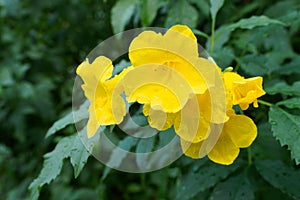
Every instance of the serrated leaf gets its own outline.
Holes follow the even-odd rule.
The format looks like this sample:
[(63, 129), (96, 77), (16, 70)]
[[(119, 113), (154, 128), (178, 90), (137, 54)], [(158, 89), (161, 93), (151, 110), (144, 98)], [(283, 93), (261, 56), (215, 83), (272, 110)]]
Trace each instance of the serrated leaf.
[(193, 198), (197, 193), (202, 192), (215, 185), (220, 181), (226, 178), (226, 177), (237, 169), (238, 169), (238, 165), (234, 164), (229, 166), (224, 166), (212, 163), (213, 162), (209, 162), (203, 166), (201, 166), (198, 172), (194, 173), (195, 172), (190, 172), (190, 173), (182, 177), (181, 182), (180, 188), (177, 191), (176, 199), (181, 200), (185, 200)]
[(174, 5), (171, 6), (168, 12), (168, 14), (165, 25), (167, 27), (171, 26), (175, 24), (184, 24), (190, 27), (191, 28), (195, 28), (197, 24), (198, 17), (198, 13), (196, 9), (187, 2), (189, 1), (183, 0), (179, 0), (174, 2)]
[(48, 153), (44, 155), (45, 161), (44, 159), (43, 167), (38, 177), (30, 184), (29, 188), (31, 196), (31, 199), (35, 199), (34, 200), (38, 199), (40, 189), (43, 185), (48, 184), (53, 180), (60, 174), (63, 164), (63, 160), (68, 157), (70, 156), (71, 149), (73, 145), (74, 140), (77, 136), (73, 135), (72, 136), (66, 137), (60, 140), (53, 151)]
[(281, 146), (287, 145), (289, 150), (291, 150), (291, 156), (296, 162), (298, 165), (300, 162), (300, 116), (293, 115), (288, 113), (280, 108), (274, 106), (270, 108), (269, 115), (269, 120), (273, 134), (280, 142)]
[(217, 13), (223, 5), (224, 4), (224, 0), (210, 0), (211, 8), (210, 6), (210, 11), (212, 20), (216, 17)]
[(225, 181), (218, 184), (217, 185), (214, 189), (210, 197), (211, 200), (215, 199), (218, 200), (220, 199), (225, 200), (248, 200), (255, 199), (254, 192), (252, 187), (248, 179), (245, 175), (244, 173), (233, 177), (231, 177)]
[(77, 135), (74, 140), (74, 143), (71, 150), (70, 156), (70, 160), (72, 165), (74, 169), (74, 175), (76, 179), (85, 165), (90, 155), (90, 154), (82, 142), (78, 134)]
[(270, 183), (273, 187), (277, 188), (295, 199), (300, 199), (300, 184), (299, 186), (300, 175), (299, 170), (296, 170), (286, 165), (281, 161), (263, 160), (258, 160), (254, 163), (258, 171), (265, 180)]
[(47, 138), (55, 133), (60, 130), (71, 124), (77, 123), (78, 122), (84, 119), (87, 119), (89, 115), (88, 112), (88, 108), (89, 102), (86, 100), (79, 108), (79, 109), (68, 114), (54, 123), (47, 132), (45, 137)]
[(282, 105), (288, 108), (295, 109), (293, 108), (297, 108), (300, 109), (300, 97), (294, 97), (296, 98), (292, 98), (278, 102), (277, 105)]
[(111, 22), (113, 30), (114, 33), (116, 34), (121, 32), (124, 31), (125, 27), (126, 26), (133, 15), (138, 1), (136, 0), (119, 0), (113, 7), (111, 11)]
[(265, 88), (265, 89), (267, 93), (272, 95), (277, 94), (289, 95), (294, 96), (292, 95), (300, 96), (300, 81), (296, 81), (298, 82), (294, 82), (293, 85), (288, 85), (288, 84), (284, 82), (280, 82), (276, 84), (275, 84), (270, 87)]

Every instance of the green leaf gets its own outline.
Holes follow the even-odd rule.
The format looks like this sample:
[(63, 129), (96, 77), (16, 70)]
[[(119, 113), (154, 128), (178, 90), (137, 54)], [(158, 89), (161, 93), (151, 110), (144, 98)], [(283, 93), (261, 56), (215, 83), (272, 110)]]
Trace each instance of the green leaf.
[(137, 153), (146, 153), (151, 152), (152, 148), (153, 149), (155, 141), (155, 137), (152, 137), (148, 138), (141, 138), (138, 143), (137, 145), (136, 152)]
[(175, 127), (172, 127), (166, 130), (162, 131), (161, 131), (158, 133), (159, 141), (156, 147), (157, 149), (162, 148), (171, 142), (176, 135), (174, 128)]
[(240, 174), (236, 175), (238, 176), (231, 177), (225, 181), (217, 184), (212, 193), (210, 198), (218, 200), (218, 199), (227, 200), (244, 200), (242, 199), (248, 200), (255, 199), (253, 188), (250, 183), (248, 179), (245, 175), (244, 173)]
[(126, 26), (133, 15), (138, 1), (136, 0), (119, 0), (114, 6), (111, 11), (111, 22), (113, 30), (114, 33), (116, 34), (121, 32), (124, 31), (125, 27)]
[(262, 160), (258, 160), (254, 163), (258, 171), (265, 180), (270, 183), (273, 187), (277, 188), (295, 199), (300, 199), (300, 184), (299, 186), (300, 175), (299, 170), (297, 170), (286, 165), (281, 161)]
[(241, 64), (241, 68), (248, 74), (254, 76), (262, 76), (268, 74), (269, 74), (269, 66), (267, 62), (267, 58), (263, 55), (251, 54), (249, 54), (237, 59)]
[(296, 162), (298, 165), (300, 162), (300, 116), (292, 115), (288, 113), (280, 108), (274, 106), (270, 108), (269, 115), (269, 122), (270, 122), (272, 127), (271, 127), (273, 134), (280, 142), (281, 146), (287, 145), (289, 150), (291, 150), (291, 156)]
[(176, 24), (184, 24), (190, 27), (191, 28), (195, 28), (197, 24), (198, 18), (198, 13), (196, 9), (192, 6), (185, 0), (179, 0), (174, 2), (174, 5), (171, 6), (168, 12), (168, 14), (165, 25), (167, 27), (169, 27)]
[(213, 54), (214, 59), (220, 68), (224, 69), (230, 65), (234, 59), (235, 56), (233, 50), (229, 47), (224, 47), (220, 49)]
[(296, 56), (292, 61), (284, 65), (280, 68), (276, 70), (277, 73), (283, 75), (289, 75), (296, 74), (294, 73), (300, 74), (300, 67), (299, 69), (300, 63), (300, 56)]
[(123, 160), (127, 155), (127, 152), (129, 152), (131, 148), (135, 146), (137, 143), (139, 138), (128, 136), (127, 137), (119, 142), (118, 145), (113, 151), (110, 157), (108, 162), (107, 163), (108, 166), (113, 167), (119, 167)]
[(276, 94), (291, 95), (291, 96), (293, 95), (300, 96), (300, 81), (296, 81), (298, 82), (294, 82), (293, 85), (288, 85), (288, 84), (284, 82), (280, 82), (269, 87), (265, 88), (265, 89), (267, 93), (272, 95)]
[(151, 25), (151, 24), (155, 18), (158, 10), (161, 7), (165, 4), (163, 1), (159, 0), (142, 0), (141, 7), (140, 15), (141, 19), (141, 22), (144, 27)]
[(190, 0), (188, 1), (192, 4), (195, 4), (199, 9), (202, 14), (206, 17), (209, 17), (209, 14), (210, 6), (207, 0)]
[(258, 136), (255, 140), (251, 147), (252, 154), (254, 158), (263, 160), (264, 159), (269, 159), (278, 160), (278, 159), (290, 161), (290, 154), (286, 149), (282, 148), (279, 142), (273, 135), (271, 129), (271, 124), (267, 122), (263, 123), (259, 123), (257, 124), (258, 132)]
[(176, 199), (185, 200), (193, 198), (197, 193), (202, 192), (215, 185), (237, 169), (238, 169), (238, 165), (234, 164), (229, 166), (224, 166), (216, 164), (211, 162), (207, 162), (204, 166), (201, 166), (198, 172), (193, 172), (193, 171), (182, 177), (181, 182), (180, 188), (177, 191)]
[(4, 16), (16, 16), (21, 13), (19, 11), (21, 8), (21, 1), (19, 0), (4, 0), (0, 2), (1, 8), (2, 6), (3, 11), (2, 11)]
[(60, 174), (63, 164), (63, 160), (68, 157), (70, 156), (72, 145), (73, 147), (74, 140), (77, 136), (73, 135), (72, 136), (66, 137), (60, 140), (53, 151), (44, 155), (45, 161), (44, 159), (43, 167), (38, 177), (30, 184), (29, 188), (31, 196), (31, 199), (35, 199), (34, 200), (38, 199), (39, 193), (39, 191), (43, 185), (48, 184), (53, 180)]
[(300, 109), (300, 97), (295, 97), (293, 98), (292, 98), (278, 102), (277, 105), (282, 105), (288, 108), (295, 109), (293, 108), (297, 108)]
[(114, 65), (112, 76), (114, 76), (120, 73), (126, 68), (130, 66), (131, 64), (130, 62), (123, 59), (124, 60), (121, 60), (118, 64)]
[(15, 82), (13, 78), (13, 74), (11, 69), (10, 71), (10, 69), (6, 67), (2, 67), (1, 69), (0, 67), (0, 85), (6, 86), (10, 86), (14, 84)]
[(286, 24), (278, 20), (268, 18), (268, 17), (263, 15), (261, 16), (253, 16), (249, 18), (239, 20), (239, 21), (228, 26), (228, 29), (229, 27), (230, 31), (233, 31), (238, 28), (245, 29), (252, 29), (256, 27), (265, 26), (272, 24), (276, 24), (285, 26)]
[(223, 5), (224, 4), (224, 0), (210, 0), (211, 8), (210, 6), (210, 11), (212, 20), (216, 17), (217, 13)]
[[(252, 29), (257, 27), (266, 26), (272, 24), (285, 25), (284, 23), (278, 20), (271, 19), (267, 17), (262, 15), (263, 16), (253, 16), (249, 18), (246, 18), (242, 19), (235, 23), (227, 25), (222, 26), (217, 29), (215, 33), (215, 50), (221, 49), (224, 44), (228, 41), (232, 32), (239, 28), (242, 29)], [(206, 47), (210, 47), (211, 38), (206, 42)]]
[(76, 179), (87, 162), (88, 158), (90, 155), (89, 151), (87, 149), (82, 142), (78, 134), (74, 140), (74, 143), (72, 149), (71, 148), (70, 159), (71, 163), (74, 169), (74, 175)]
[(205, 38), (208, 39), (209, 37), (207, 34), (202, 31), (195, 29), (192, 30), (194, 34)]
[(76, 123), (84, 119), (88, 118), (88, 108), (89, 102), (87, 101), (85, 101), (79, 108), (78, 110), (72, 112), (55, 122), (50, 128), (47, 132), (45, 137), (47, 138), (48, 137), (52, 135), (58, 131), (64, 128), (68, 125)]
[[(136, 149), (136, 153), (151, 153), (153, 149), (155, 142), (155, 135), (154, 137), (146, 138), (141, 138), (137, 145)], [(149, 165), (148, 166), (150, 158), (151, 155), (149, 154), (150, 155), (138, 156), (136, 157), (136, 161), (140, 169), (146, 169)]]

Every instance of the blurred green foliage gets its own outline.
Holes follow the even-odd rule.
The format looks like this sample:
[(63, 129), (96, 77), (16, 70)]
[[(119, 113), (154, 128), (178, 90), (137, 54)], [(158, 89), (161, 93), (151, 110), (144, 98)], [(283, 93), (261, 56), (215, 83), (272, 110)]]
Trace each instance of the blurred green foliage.
[[(11, 0), (0, 0), (0, 121), (0, 199), (36, 199), (40, 191), (40, 199), (233, 199), (300, 199), (300, 170), (298, 165), (300, 161), (300, 105), (299, 101), (300, 59), (300, 5), (298, 0), (275, 1), (267, 0), (256, 1), (244, 0), (223, 1), (219, 0), (121, 0), (111, 1), (69, 0), (65, 1)], [(268, 94), (262, 98), (266, 103), (262, 102), (259, 109), (252, 108), (245, 113), (255, 121), (259, 130), (258, 138), (249, 149), (243, 149), (234, 164), (230, 166), (217, 165), (207, 159), (193, 160), (183, 156), (173, 164), (161, 170), (145, 174), (130, 174), (109, 169), (87, 154), (85, 149), (76, 136), (71, 113), (72, 93), (76, 67), (98, 43), (118, 32), (132, 28), (145, 26), (168, 27), (179, 23), (189, 25), (197, 35), (199, 43), (207, 49), (222, 68), (230, 66), (246, 77), (259, 75), (264, 77), (264, 86)], [(125, 147), (139, 146), (138, 142), (126, 139), (120, 140), (120, 145)], [(49, 130), (46, 138), (47, 131), (58, 118), (62, 118)], [(31, 183), (31, 195), (28, 188)]]

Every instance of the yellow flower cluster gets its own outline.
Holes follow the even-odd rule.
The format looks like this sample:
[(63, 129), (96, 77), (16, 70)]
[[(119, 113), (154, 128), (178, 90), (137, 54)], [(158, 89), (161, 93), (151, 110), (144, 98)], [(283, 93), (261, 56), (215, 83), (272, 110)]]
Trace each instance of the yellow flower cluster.
[(255, 140), (257, 133), (257, 129), (253, 121), (247, 116), (234, 114), (233, 105), (238, 105), (244, 110), (252, 104), (257, 107), (257, 98), (265, 94), (262, 88), (262, 77), (255, 77), (246, 79), (233, 72), (222, 72), (220, 68), (212, 62), (199, 56), (197, 40), (194, 34), (187, 26), (181, 25), (172, 26), (165, 34), (148, 31), (143, 32), (133, 39), (129, 48), (129, 58), (132, 65), (126, 68), (119, 74), (112, 77), (113, 66), (112, 61), (105, 57), (101, 56), (97, 58), (91, 63), (86, 59), (77, 69), (77, 73), (82, 79), (84, 83), (82, 87), (90, 103), (89, 111), (90, 115), (87, 127), (88, 137), (92, 137), (100, 126), (121, 123), (126, 113), (126, 106), (124, 96), (128, 102), (137, 102), (143, 105), (143, 114), (148, 117), (149, 126), (160, 130), (164, 130), (174, 126), (175, 131), (181, 140), (181, 147), (185, 155), (194, 158), (200, 158), (207, 155), (214, 162), (227, 165), (232, 163), (238, 155), (240, 148), (248, 147)]

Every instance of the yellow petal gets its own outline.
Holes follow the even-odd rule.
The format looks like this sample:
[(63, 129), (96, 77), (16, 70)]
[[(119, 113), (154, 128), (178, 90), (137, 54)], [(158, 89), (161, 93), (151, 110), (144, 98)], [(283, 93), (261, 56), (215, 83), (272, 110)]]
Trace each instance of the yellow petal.
[(233, 72), (224, 72), (223, 76), (224, 78), (224, 82), (225, 86), (229, 92), (229, 94), (232, 99), (232, 103), (235, 105), (239, 104), (242, 109), (245, 110), (249, 107), (249, 104), (253, 103), (256, 108), (258, 106), (257, 101), (257, 99), (265, 94), (265, 92), (262, 87), (262, 81), (263, 81), (262, 77), (255, 77), (246, 79)]
[(210, 132), (208, 137), (204, 140), (196, 143), (185, 140), (181, 138), (181, 146), (184, 153), (186, 155), (193, 158), (200, 158), (208, 155), (209, 159), (217, 163), (227, 165), (232, 164), (237, 157), (239, 153), (239, 148), (249, 147), (254, 140), (257, 134), (257, 129), (253, 121), (249, 118), (243, 115), (236, 115), (233, 113), (229, 112), (230, 118), (224, 125), (220, 124), (210, 124)]
[(224, 128), (224, 134), (229, 135), (229, 136), (234, 144), (238, 147), (242, 148), (249, 147), (255, 139), (257, 135), (257, 128), (253, 121), (249, 117), (242, 115), (234, 115), (236, 116), (231, 116), (229, 121), (225, 123)]
[(192, 39), (193, 41), (197, 42), (197, 39), (194, 34), (188, 26), (184, 25), (175, 25), (171, 27), (170, 30), (179, 32), (180, 33), (187, 37)]
[(175, 132), (184, 140), (189, 142), (196, 143), (201, 141), (207, 138), (211, 131), (210, 126), (211, 123), (223, 123), (228, 120), (226, 113), (226, 106), (225, 99), (223, 98), (218, 99), (218, 97), (211, 96), (210, 90), (208, 90), (203, 94), (198, 94), (192, 98), (190, 98), (184, 108), (180, 111), (175, 119), (174, 124)]
[(186, 79), (192, 87), (195, 93), (204, 93), (209, 84), (214, 84), (215, 72), (216, 65), (205, 59), (198, 57), (198, 45), (192, 31), (186, 26), (179, 25), (173, 27), (166, 32), (165, 35), (151, 31), (147, 31), (143, 32), (134, 39), (130, 45), (129, 50), (129, 57), (134, 67), (138, 67), (151, 64), (155, 65), (160, 64), (174, 69)]
[(181, 146), (182, 150), (185, 155), (194, 159), (202, 158), (203, 157), (207, 155), (205, 150), (202, 147), (203, 142), (202, 141), (197, 143), (191, 143), (186, 141), (182, 139), (179, 141), (181, 142)]
[(144, 104), (143, 107), (143, 113), (145, 116), (149, 116), (149, 112), (151, 107), (150, 106), (149, 104)]
[[(103, 56), (100, 56), (95, 59), (91, 65), (88, 60), (89, 59), (87, 59), (79, 65), (76, 71), (76, 72), (82, 79), (84, 83), (85, 84), (81, 87), (84, 89), (85, 95), (90, 100), (94, 98), (95, 92), (98, 85), (98, 82), (102, 82), (109, 78), (112, 74), (113, 68), (111, 60)], [(102, 89), (103, 88), (99, 88), (98, 90)], [(101, 92), (103, 91), (98, 91)]]
[(87, 60), (80, 65), (77, 70), (77, 74), (83, 79), (84, 83), (82, 87), (85, 93), (85, 96), (89, 99), (90, 103), (89, 110), (89, 120), (87, 126), (87, 133), (88, 137), (92, 137), (96, 132), (100, 125), (104, 125), (117, 124), (121, 122), (126, 113), (126, 106), (124, 101), (121, 96), (122, 90), (118, 89), (116, 86), (121, 77), (125, 75), (127, 71), (125, 70), (119, 75), (116, 76), (111, 79), (108, 79), (111, 77), (113, 68), (112, 63), (108, 58), (101, 56), (94, 60), (94, 62), (90, 64)]
[(122, 84), (124, 88), (126, 96), (128, 97), (128, 102), (137, 102), (141, 104), (149, 104), (152, 109), (156, 110), (160, 110), (166, 113), (174, 113), (180, 110), (186, 103), (189, 97), (192, 92), (192, 89), (186, 80), (179, 74), (174, 70), (168, 67), (161, 65), (153, 65), (145, 65), (135, 68), (127, 73), (122, 80)]
[(224, 72), (223, 75), (225, 87), (231, 90), (234, 82), (239, 81), (243, 81), (244, 79), (243, 77), (234, 72)]
[(181, 146), (183, 153), (187, 156), (194, 158), (201, 158), (205, 156), (210, 152), (211, 152), (214, 147), (216, 144), (221, 134), (223, 126), (223, 124), (210, 124), (210, 133), (207, 139), (204, 140), (196, 143), (192, 143), (181, 138)]
[(165, 130), (171, 127), (172, 126), (177, 115), (176, 113), (166, 113), (160, 110), (149, 109), (149, 115), (148, 120), (149, 124), (151, 127), (161, 131)]
[(233, 103), (236, 104), (240, 104), (242, 108), (243, 107), (248, 107), (244, 105), (247, 104), (255, 103), (259, 97), (263, 96), (265, 93), (265, 92), (262, 88), (262, 81), (263, 81), (262, 77), (255, 77), (251, 78), (245, 79), (242, 81), (238, 81), (234, 82), (232, 87), (233, 93)]
[(224, 165), (228, 165), (232, 164), (237, 157), (239, 153), (239, 148), (232, 142), (231, 138), (227, 135), (222, 133), (220, 137), (217, 142), (213, 148), (208, 154), (209, 159), (216, 163), (222, 164)]
[(169, 128), (173, 125), (176, 115), (175, 113), (166, 113), (160, 110), (156, 110), (152, 109), (151, 108), (149, 104), (145, 104), (143, 107), (143, 114), (146, 116), (148, 116), (148, 122), (151, 127), (161, 131)]
[(204, 94), (195, 96), (189, 100), (185, 106), (178, 114), (174, 122), (175, 131), (179, 137), (186, 141), (195, 143), (199, 142), (203, 140), (208, 136), (211, 116), (211, 103), (210, 98), (208, 91)]
[(97, 121), (94, 107), (95, 107), (94, 104), (93, 104), (89, 106), (89, 119), (87, 123), (87, 134), (88, 138), (92, 137), (96, 132), (99, 127), (100, 127), (100, 123)]

